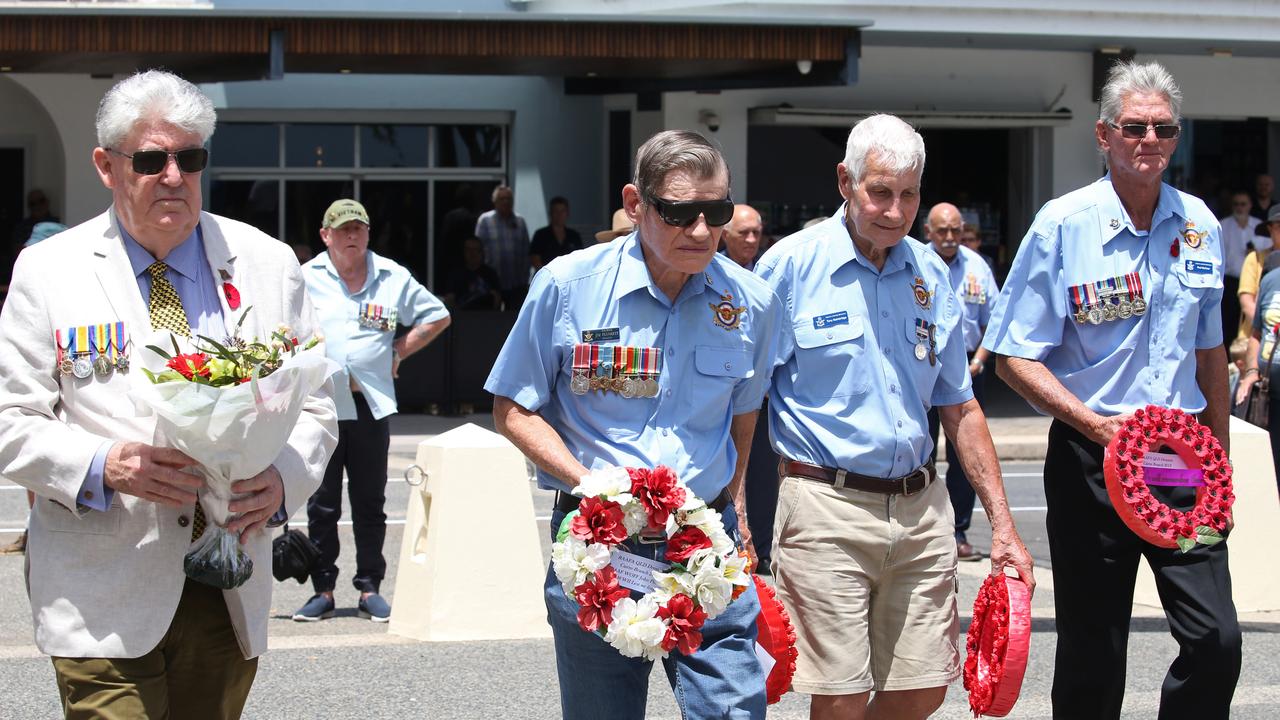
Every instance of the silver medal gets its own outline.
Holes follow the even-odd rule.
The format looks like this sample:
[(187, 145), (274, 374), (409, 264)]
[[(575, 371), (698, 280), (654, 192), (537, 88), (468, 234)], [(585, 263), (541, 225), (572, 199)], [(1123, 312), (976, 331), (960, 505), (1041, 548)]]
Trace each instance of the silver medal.
[(1113, 321), (1117, 319), (1118, 315), (1118, 308), (1114, 304), (1107, 302), (1102, 306), (1103, 314), (1103, 319), (1106, 321)]
[(1133, 305), (1128, 299), (1120, 301), (1118, 308), (1118, 314), (1120, 319), (1130, 319), (1133, 315)]
[(654, 398), (658, 396), (660, 391), (659, 383), (656, 377), (650, 376), (645, 379), (645, 397)]
[(1147, 307), (1146, 301), (1140, 296), (1134, 298), (1133, 305), (1133, 314), (1136, 316), (1141, 316), (1145, 314)]
[(1090, 307), (1088, 315), (1088, 321), (1092, 324), (1097, 325), (1103, 322), (1104, 316), (1103, 309), (1099, 306), (1095, 305)]
[(579, 395), (584, 395), (589, 389), (590, 383), (584, 371), (576, 371), (573, 376), (570, 384), (570, 388), (573, 393)]
[(628, 376), (622, 380), (621, 387), (619, 391), (622, 397), (629, 399), (636, 397), (637, 389), (637, 383), (635, 378)]
[(915, 344), (914, 353), (917, 360), (922, 361), (926, 359), (928, 352), (926, 346), (922, 343)]
[(73, 361), (72, 374), (77, 378), (82, 379), (90, 377), (93, 372), (92, 363), (87, 355), (77, 355)]

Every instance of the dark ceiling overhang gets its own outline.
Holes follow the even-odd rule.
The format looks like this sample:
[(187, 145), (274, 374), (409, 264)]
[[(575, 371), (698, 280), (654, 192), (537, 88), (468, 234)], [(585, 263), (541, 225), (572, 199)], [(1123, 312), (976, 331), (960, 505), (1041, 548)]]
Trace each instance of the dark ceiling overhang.
[(258, 79), (289, 73), (360, 73), (563, 76), (567, 92), (590, 94), (856, 83), (860, 38), (858, 27), (788, 25), (566, 21), (486, 21), (466, 20), (162, 16), (4, 15), (0, 17), (0, 66), (12, 72), (86, 73), (96, 75), (128, 74), (142, 68), (163, 67), (200, 82)]

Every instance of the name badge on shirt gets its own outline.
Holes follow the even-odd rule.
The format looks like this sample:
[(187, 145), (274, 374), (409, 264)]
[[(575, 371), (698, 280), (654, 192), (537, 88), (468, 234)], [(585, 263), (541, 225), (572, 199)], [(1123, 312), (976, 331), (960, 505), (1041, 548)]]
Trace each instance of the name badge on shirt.
[(592, 343), (615, 342), (620, 339), (620, 328), (614, 327), (589, 330), (582, 330), (581, 337), (583, 343)]
[(839, 311), (841, 312), (831, 313), (824, 315), (813, 317), (813, 327), (816, 329), (821, 329), (837, 325), (847, 325), (849, 322), (849, 317), (847, 311)]
[(1193, 260), (1189, 259), (1185, 261), (1185, 268), (1187, 272), (1198, 274), (1212, 274), (1214, 267), (1213, 262)]

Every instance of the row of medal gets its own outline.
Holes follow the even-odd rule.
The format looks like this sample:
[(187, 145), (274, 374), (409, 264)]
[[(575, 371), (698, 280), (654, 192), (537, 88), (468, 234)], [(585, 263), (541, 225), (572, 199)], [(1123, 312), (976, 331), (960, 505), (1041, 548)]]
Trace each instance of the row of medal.
[(969, 274), (963, 286), (962, 298), (966, 303), (984, 305), (987, 301), (986, 290), (973, 274)]
[(915, 329), (917, 340), (914, 350), (915, 357), (919, 362), (927, 358), (931, 366), (936, 365), (937, 361), (936, 325), (922, 318), (915, 318)]
[(359, 324), (363, 327), (376, 330), (387, 331), (395, 329), (397, 324), (397, 309), (366, 302), (361, 304), (360, 311), (357, 319)]
[(128, 349), (129, 342), (126, 338), (124, 322), (74, 327), (54, 330), (58, 350), (57, 367), (62, 374), (84, 379), (95, 373), (103, 377), (110, 376), (115, 370), (127, 371), (129, 366)]
[(1070, 291), (1074, 308), (1073, 317), (1078, 324), (1088, 323), (1096, 325), (1106, 321), (1142, 316), (1147, 311), (1147, 304), (1144, 298), (1141, 278), (1136, 271), (1121, 276), (1071, 287)]
[(579, 343), (574, 346), (574, 356), (570, 389), (574, 394), (583, 395), (592, 390), (617, 393), (625, 398), (656, 398), (660, 389), (659, 381), (662, 361), (660, 348), (602, 345)]

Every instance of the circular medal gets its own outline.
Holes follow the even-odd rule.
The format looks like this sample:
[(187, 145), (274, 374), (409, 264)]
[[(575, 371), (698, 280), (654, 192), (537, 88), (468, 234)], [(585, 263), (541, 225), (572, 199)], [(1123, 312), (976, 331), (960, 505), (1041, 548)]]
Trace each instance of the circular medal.
[(655, 398), (659, 395), (660, 387), (657, 377), (650, 377), (646, 378), (645, 382), (646, 390), (646, 396), (650, 398)]
[(87, 355), (79, 355), (74, 358), (72, 373), (76, 378), (84, 379), (92, 375), (93, 370), (91, 362)]
[(1141, 316), (1145, 314), (1147, 307), (1146, 301), (1140, 296), (1133, 299), (1133, 312), (1135, 316)]
[(1089, 311), (1088, 319), (1091, 324), (1097, 325), (1103, 322), (1104, 316), (1103, 309), (1099, 306), (1092, 306)]
[(927, 350), (923, 342), (915, 345), (914, 353), (917, 360), (924, 360), (927, 355)]
[(580, 372), (573, 375), (570, 385), (570, 388), (573, 393), (579, 395), (584, 395), (589, 389), (589, 382), (586, 376)]
[(71, 375), (73, 372), (73, 360), (68, 355), (59, 362), (59, 371), (64, 375)]
[(621, 388), (619, 391), (622, 397), (629, 399), (636, 397), (636, 382), (634, 378), (630, 377), (625, 377), (622, 382)]
[(1113, 304), (1108, 302), (1102, 306), (1103, 315), (1104, 321), (1113, 321), (1117, 319), (1118, 315), (1118, 308)]
[(105, 377), (111, 374), (114, 369), (114, 365), (108, 357), (104, 355), (99, 355), (93, 362), (93, 368), (95, 373), (100, 376)]
[(1118, 307), (1118, 314), (1120, 319), (1128, 319), (1132, 317), (1133, 313), (1133, 308), (1132, 303), (1128, 300), (1121, 300)]

